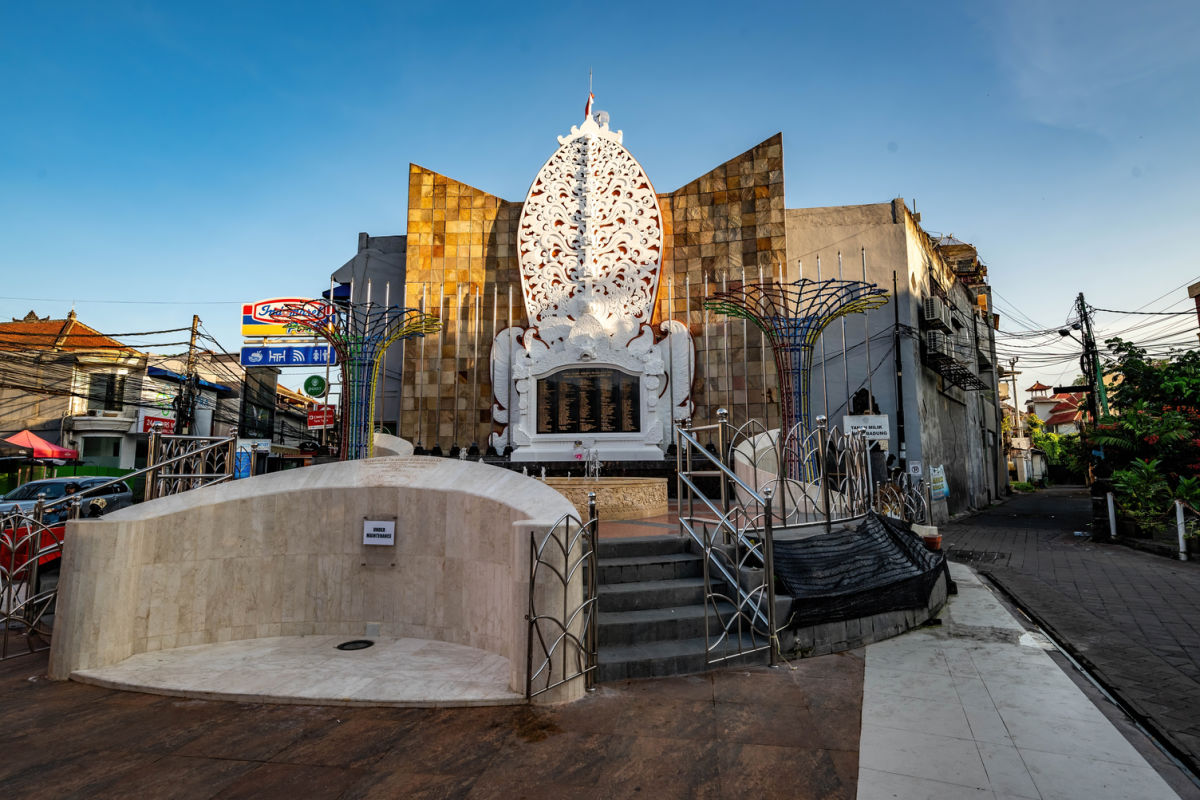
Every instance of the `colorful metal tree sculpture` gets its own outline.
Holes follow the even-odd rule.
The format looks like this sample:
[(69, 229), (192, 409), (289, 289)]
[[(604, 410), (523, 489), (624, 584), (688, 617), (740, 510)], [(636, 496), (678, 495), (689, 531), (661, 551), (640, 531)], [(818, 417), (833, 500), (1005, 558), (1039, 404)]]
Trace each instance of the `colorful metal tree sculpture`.
[(339, 361), (342, 381), (339, 459), (350, 460), (370, 457), (373, 450), (373, 426), (379, 361), (390, 345), (399, 340), (423, 336), (440, 330), (442, 322), (436, 316), (416, 309), (372, 302), (369, 298), (366, 303), (315, 300), (300, 304), (286, 304), (271, 312), (273, 316), (307, 330), (329, 342)]
[[(819, 281), (803, 278), (789, 283), (774, 282), (746, 283), (715, 294), (705, 301), (705, 307), (716, 312), (749, 320), (767, 335), (774, 352), (780, 390), (781, 412), (781, 440), (807, 441), (812, 429), (810, 410), (810, 378), (813, 351), (824, 328), (840, 317), (869, 310), (886, 304), (889, 294), (872, 283), (835, 279)], [(789, 471), (797, 471), (800, 464), (789, 464)]]

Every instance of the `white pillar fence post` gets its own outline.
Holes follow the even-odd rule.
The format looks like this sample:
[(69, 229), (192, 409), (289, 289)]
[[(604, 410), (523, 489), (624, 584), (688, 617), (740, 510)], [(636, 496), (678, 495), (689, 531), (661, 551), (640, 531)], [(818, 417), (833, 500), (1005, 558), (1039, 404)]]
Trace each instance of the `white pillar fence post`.
[(1184, 504), (1182, 500), (1176, 499), (1175, 504), (1177, 529), (1179, 549), (1179, 560), (1184, 561), (1188, 560), (1185, 532)]

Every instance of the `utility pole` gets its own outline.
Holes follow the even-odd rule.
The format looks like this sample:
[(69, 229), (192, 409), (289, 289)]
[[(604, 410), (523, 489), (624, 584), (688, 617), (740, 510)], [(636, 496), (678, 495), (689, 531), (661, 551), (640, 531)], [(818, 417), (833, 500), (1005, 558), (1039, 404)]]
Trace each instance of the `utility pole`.
[(1010, 367), (1006, 377), (1010, 378), (1011, 388), (1012, 388), (1011, 399), (1013, 404), (1014, 412), (1013, 437), (1020, 438), (1021, 430), (1020, 415), (1017, 396), (1017, 392), (1016, 375), (1022, 374), (1014, 369), (1019, 358), (1017, 357), (1010, 358)]
[(1092, 387), (1089, 400), (1089, 410), (1092, 415), (1093, 425), (1098, 420), (1100, 409), (1106, 417), (1109, 413), (1105, 387), (1099, 361), (1098, 350), (1096, 346), (1089, 311), (1082, 292), (1077, 297), (1077, 309), (1083, 323), (1084, 344), (1085, 348), (1083, 371)]
[[(1099, 405), (1107, 416), (1109, 412), (1104, 384), (1088, 308), (1083, 293), (1077, 296), (1077, 308), (1082, 324), (1084, 355), (1081, 361), (1085, 378), (1089, 385), (1088, 402), (1091, 427), (1095, 426), (1099, 418)], [(1088, 426), (1083, 426), (1080, 433), (1081, 446), (1088, 464), (1088, 476), (1092, 505), (1092, 541), (1107, 541), (1109, 537), (1105, 493), (1110, 490), (1110, 482), (1097, 477), (1098, 453), (1091, 448)]]
[(191, 328), (188, 352), (186, 362), (184, 379), (180, 387), (180, 392), (175, 401), (176, 421), (176, 432), (181, 435), (192, 435), (198, 382), (196, 371), (196, 343), (200, 318), (194, 313)]

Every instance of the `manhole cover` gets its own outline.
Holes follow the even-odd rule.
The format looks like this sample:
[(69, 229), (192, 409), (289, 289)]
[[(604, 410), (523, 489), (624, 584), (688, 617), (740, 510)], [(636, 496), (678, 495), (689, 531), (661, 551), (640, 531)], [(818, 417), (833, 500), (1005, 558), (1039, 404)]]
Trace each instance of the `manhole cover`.
[(336, 646), (336, 649), (346, 651), (362, 650), (373, 646), (374, 642), (369, 640), (352, 640), (350, 641), (344, 642)]

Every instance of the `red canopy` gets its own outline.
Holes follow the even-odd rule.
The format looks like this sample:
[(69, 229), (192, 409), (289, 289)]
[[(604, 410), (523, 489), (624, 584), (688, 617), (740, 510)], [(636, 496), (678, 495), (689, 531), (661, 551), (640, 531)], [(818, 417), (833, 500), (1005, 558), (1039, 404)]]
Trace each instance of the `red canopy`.
[(31, 450), (34, 458), (44, 458), (70, 460), (78, 460), (78, 451), (53, 444), (39, 437), (28, 430), (24, 430), (4, 440), (11, 443)]

